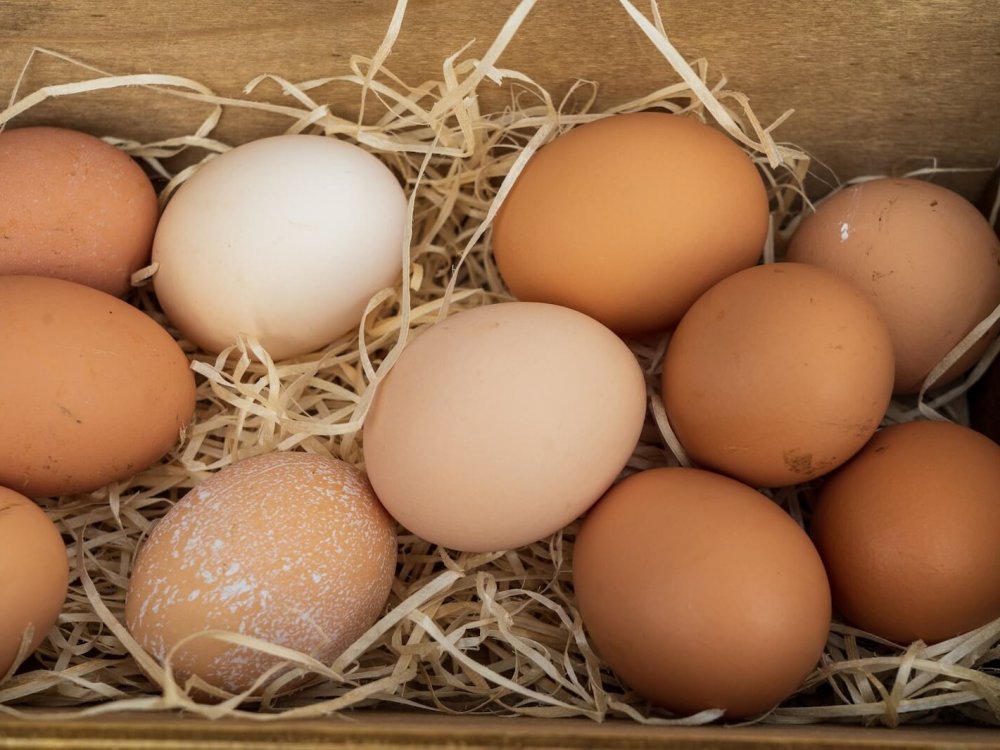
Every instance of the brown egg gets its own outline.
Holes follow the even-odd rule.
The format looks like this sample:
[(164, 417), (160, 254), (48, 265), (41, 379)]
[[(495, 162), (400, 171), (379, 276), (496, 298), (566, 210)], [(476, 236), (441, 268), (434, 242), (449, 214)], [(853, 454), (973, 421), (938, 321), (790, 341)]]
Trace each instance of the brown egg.
[(85, 286), (53, 278), (0, 276), (0, 458), (0, 483), (29, 496), (58, 495), (89, 491), (144, 470), (177, 444), (180, 430), (191, 421), (195, 400), (194, 378), (186, 357), (171, 336), (151, 318), (118, 298)]
[(692, 306), (670, 340), (663, 365), (662, 396), (671, 426), (690, 457), (699, 464), (758, 486), (781, 487), (815, 478), (842, 464), (860, 449), (877, 428), (889, 403), (893, 379), (893, 361), (889, 334), (872, 303), (853, 285), (827, 270), (803, 264), (767, 264), (744, 270), (715, 285)]
[(66, 550), (58, 530), (41, 509), (30, 499), (0, 486), (0, 682), (14, 664), (28, 628), (32, 630), (26, 655), (37, 649), (54, 625), (66, 598), (68, 582), (68, 567)]
[(0, 275), (27, 275), (48, 276), (74, 281), (121, 297), (129, 290), (131, 274), (148, 262), (158, 213), (155, 191), (141, 168), (127, 154), (93, 136), (71, 130), (48, 127), (30, 127), (0, 132)]
[[(878, 308), (891, 333), (895, 355), (895, 392), (916, 393), (935, 364), (1000, 303), (1000, 240), (974, 206), (959, 195), (943, 187), (913, 179), (879, 179), (849, 187), (820, 204), (815, 213), (805, 219), (793, 237), (787, 254), (790, 260), (823, 266), (854, 282)], [(970, 368), (995, 336), (996, 328), (946, 372), (937, 385), (944, 385)]]
[(813, 519), (812, 534), (828, 570), (836, 609), (859, 628), (904, 645), (918, 639), (931, 643), (957, 636), (1000, 617), (1000, 446), (978, 433), (952, 423), (921, 421), (883, 428), (854, 459), (824, 482)]
[(739, 482), (700, 469), (664, 468), (634, 474), (617, 485), (588, 513), (574, 546), (574, 586), (584, 624), (600, 655), (624, 681), (646, 699), (681, 715), (719, 707), (731, 718), (750, 716), (772, 708), (796, 690), (816, 665), (826, 641), (831, 617), (830, 591), (820, 558), (804, 531), (773, 502)]
[(459, 550), (478, 552), (509, 549), (540, 540), (573, 521), (604, 493), (621, 471), (634, 450), (644, 422), (646, 395), (643, 373), (630, 349), (606, 327), (574, 310), (549, 304), (512, 302), (461, 311), (423, 332), (409, 345), (376, 392), (364, 429), (364, 455), (371, 484), (390, 513), (410, 531), (429, 541)]
[[(272, 453), (248, 459), (227, 467), (191, 491), (159, 523), (142, 548), (131, 577), (126, 604), (126, 625), (136, 640), (161, 661), (182, 638), (211, 629), (245, 634), (306, 653), (328, 664), (375, 622), (386, 604), (395, 569), (396, 543), (394, 523), (379, 503), (361, 470), (329, 457), (299, 453)], [(251, 649), (203, 637), (180, 647), (172, 663), (179, 682), (195, 675), (215, 687), (234, 693), (245, 691), (279, 660)]]
[(494, 221), (492, 239), (497, 266), (511, 292), (520, 300), (556, 303), (582, 311), (621, 334), (639, 334), (672, 327), (701, 293), (723, 277), (755, 263), (762, 251), (768, 227), (768, 200), (765, 187), (751, 159), (723, 133), (690, 117), (648, 112), (609, 117), (574, 128), (535, 153), (518, 179)]

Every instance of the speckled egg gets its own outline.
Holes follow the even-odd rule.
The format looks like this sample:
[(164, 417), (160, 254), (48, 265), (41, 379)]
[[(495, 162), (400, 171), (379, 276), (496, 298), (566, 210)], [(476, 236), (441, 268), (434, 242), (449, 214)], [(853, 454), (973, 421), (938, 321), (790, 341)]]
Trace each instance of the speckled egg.
[[(1000, 241), (989, 223), (968, 200), (948, 189), (916, 179), (880, 179), (853, 185), (825, 200), (802, 223), (790, 242), (788, 259), (824, 267), (852, 281), (878, 308), (891, 333), (895, 359), (895, 392), (916, 393), (936, 364), (1000, 303)], [(938, 386), (953, 380), (973, 366), (996, 335), (996, 326), (941, 376)]]
[[(395, 568), (396, 542), (394, 522), (379, 503), (362, 471), (330, 457), (300, 453), (272, 453), (240, 461), (220, 471), (186, 495), (157, 525), (140, 552), (130, 582), (126, 605), (126, 625), (137, 641), (163, 663), (172, 647), (184, 638), (210, 629), (243, 634), (297, 650), (328, 664), (375, 622), (386, 604)], [(180, 683), (195, 675), (210, 685), (232, 693), (248, 691), (262, 674), (279, 663), (276, 658), (258, 651), (207, 637), (194, 639), (180, 646), (170, 661)]]

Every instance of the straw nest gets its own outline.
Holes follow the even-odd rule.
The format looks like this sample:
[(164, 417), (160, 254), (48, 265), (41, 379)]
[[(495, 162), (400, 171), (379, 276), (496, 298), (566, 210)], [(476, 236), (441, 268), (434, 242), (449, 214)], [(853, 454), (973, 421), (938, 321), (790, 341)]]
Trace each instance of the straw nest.
[[(718, 711), (677, 718), (650, 707), (618, 682), (589, 645), (570, 587), (574, 526), (523, 549), (493, 554), (455, 554), (401, 533), (398, 572), (384, 617), (331, 666), (241, 635), (216, 635), (276, 653), (298, 666), (248, 703), (241, 695), (214, 705), (199, 704), (129, 636), (122, 624), (126, 587), (137, 547), (160, 517), (191, 487), (235, 460), (272, 450), (299, 450), (331, 455), (361, 464), (360, 433), (373, 390), (413, 332), (456, 310), (508, 299), (489, 252), (487, 228), (522, 166), (537, 148), (574, 125), (618, 113), (655, 109), (696, 117), (722, 128), (752, 156), (769, 184), (773, 213), (764, 261), (773, 261), (808, 204), (801, 187), (811, 161), (800, 149), (778, 142), (753, 114), (745, 96), (710, 78), (705, 61), (689, 63), (671, 46), (655, 8), (648, 18), (626, 0), (622, 7), (664, 58), (665, 87), (601, 112), (594, 111), (596, 84), (581, 81), (559, 102), (526, 75), (499, 66), (499, 58), (534, 3), (522, 1), (480, 60), (457, 54), (444, 61), (442, 79), (411, 88), (383, 65), (404, 20), (405, 1), (400, 1), (384, 41), (372, 57), (354, 56), (346, 76), (294, 83), (269, 74), (249, 82), (241, 96), (220, 96), (194, 80), (155, 74), (116, 76), (47, 50), (36, 49), (25, 70), (41, 56), (61, 58), (74, 79), (23, 95), (15, 89), (0, 126), (52, 97), (75, 96), (84, 107), (90, 91), (142, 86), (165, 107), (183, 98), (205, 107), (205, 119), (190, 134), (144, 143), (104, 135), (166, 181), (163, 202), (198, 166), (170, 169), (177, 161), (209, 158), (231, 147), (212, 137), (219, 119), (258, 109), (286, 118), (284, 132), (315, 132), (350, 139), (382, 157), (407, 185), (412, 222), (402, 283), (373, 297), (359, 329), (311, 356), (274, 363), (255, 341), (242, 340), (217, 356), (207, 356), (183, 341), (199, 383), (196, 420), (174, 452), (149, 471), (91, 494), (40, 501), (66, 538), (71, 566), (69, 598), (55, 628), (36, 655), (0, 686), (0, 711), (62, 717), (113, 711), (155, 711), (182, 708), (208, 717), (236, 714), (255, 719), (323, 715), (374, 702), (454, 713), (478, 712), (546, 716), (627, 717), (640, 722), (701, 723), (718, 718)], [(1000, 679), (993, 674), (1000, 654), (1000, 621), (940, 645), (899, 647), (835, 622), (821, 663), (797, 694), (761, 720), (770, 722), (956, 720), (1000, 723)], [(652, 386), (650, 417), (626, 472), (683, 462)], [(997, 353), (995, 345), (965, 381), (947, 392), (891, 406), (887, 422), (939, 416), (965, 421), (964, 391)], [(329, 84), (354, 86), (363, 114), (357, 121), (339, 117), (313, 95)], [(663, 337), (631, 344), (651, 384), (655, 383), (666, 341)], [(481, 112), (475, 93), (500, 83), (509, 87), (509, 104), (501, 111)], [(800, 486), (773, 493), (800, 523), (809, 503), (809, 489)], [(132, 301), (167, 326), (145, 284), (156, 268), (137, 273)], [(313, 687), (288, 694), (281, 687), (305, 672), (315, 674)], [(1000, 314), (1000, 309), (979, 327), (985, 331)]]

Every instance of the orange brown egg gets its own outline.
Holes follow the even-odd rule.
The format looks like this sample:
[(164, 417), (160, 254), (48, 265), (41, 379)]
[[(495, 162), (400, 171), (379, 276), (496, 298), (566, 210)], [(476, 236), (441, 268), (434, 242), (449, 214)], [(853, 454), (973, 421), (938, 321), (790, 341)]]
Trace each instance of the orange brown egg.
[(493, 250), (500, 274), (518, 300), (555, 303), (578, 309), (625, 336), (672, 328), (700, 294), (723, 277), (754, 264), (761, 254), (768, 228), (768, 199), (764, 184), (751, 158), (725, 134), (693, 118), (653, 111), (609, 117), (581, 125), (560, 136), (532, 156), (499, 210), (492, 231)]
[(759, 487), (785, 486), (813, 479), (841, 465), (860, 449), (877, 428), (889, 404), (893, 380), (893, 356), (889, 333), (872, 303), (850, 283), (830, 271), (805, 264), (783, 263), (758, 266), (738, 273), (716, 284), (692, 306), (670, 339), (663, 364), (662, 397), (671, 426), (692, 461)]

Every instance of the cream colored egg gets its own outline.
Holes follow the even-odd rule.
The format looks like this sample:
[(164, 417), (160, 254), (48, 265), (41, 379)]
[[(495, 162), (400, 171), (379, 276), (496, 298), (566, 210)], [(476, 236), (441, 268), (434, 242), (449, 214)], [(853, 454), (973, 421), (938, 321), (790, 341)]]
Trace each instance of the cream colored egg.
[(393, 173), (375, 157), (349, 142), (320, 136), (284, 135), (246, 143), (206, 163), (180, 188), (165, 209), (154, 239), (152, 260), (159, 265), (153, 281), (157, 296), (171, 322), (188, 338), (207, 351), (216, 352), (234, 343), (240, 334), (254, 336), (276, 360), (310, 353), (357, 326), (373, 293), (399, 283), (407, 210), (406, 197)]

